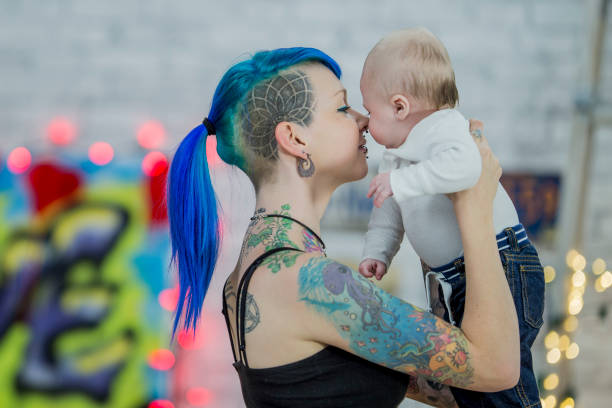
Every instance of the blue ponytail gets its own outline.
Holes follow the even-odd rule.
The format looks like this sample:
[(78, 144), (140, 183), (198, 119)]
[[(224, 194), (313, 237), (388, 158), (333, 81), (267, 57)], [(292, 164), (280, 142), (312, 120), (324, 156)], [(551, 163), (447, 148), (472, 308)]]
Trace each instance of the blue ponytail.
[[(179, 286), (179, 296), (173, 328), (173, 338), (184, 311), (184, 329), (195, 329), (219, 254), (221, 235), (217, 199), (211, 180), (206, 153), (207, 130), (204, 125), (198, 125), (184, 138), (173, 157), (168, 178), (167, 198), (171, 240), (172, 262), (178, 268)], [(234, 113), (243, 96), (259, 82), (275, 75), (280, 71), (302, 62), (315, 61), (326, 65), (339, 79), (341, 74), (340, 67), (332, 58), (317, 49), (297, 47), (257, 52), (251, 59), (237, 63), (226, 72), (215, 91), (208, 119), (216, 127), (218, 155), (226, 162), (246, 170), (245, 155), (240, 150), (241, 143), (236, 139), (240, 136), (234, 133)]]

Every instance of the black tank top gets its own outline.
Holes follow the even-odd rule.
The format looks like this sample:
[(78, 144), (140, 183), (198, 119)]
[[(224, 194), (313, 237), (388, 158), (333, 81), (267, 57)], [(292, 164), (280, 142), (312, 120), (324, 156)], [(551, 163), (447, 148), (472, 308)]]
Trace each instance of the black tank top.
[(335, 347), (328, 346), (313, 355), (298, 361), (279, 366), (259, 369), (249, 368), (246, 353), (244, 320), (246, 311), (247, 288), (253, 273), (266, 257), (281, 250), (298, 250), (294, 248), (282, 247), (270, 250), (257, 258), (245, 272), (239, 283), (236, 296), (236, 322), (239, 359), (234, 351), (231, 327), (227, 311), (227, 302), (223, 295), (223, 311), (228, 329), (235, 361), (233, 365), (238, 372), (244, 400), (248, 408), (271, 407), (285, 407), (296, 408), (307, 407), (334, 408), (349, 407), (353, 408), (366, 407), (386, 408), (397, 407), (402, 401), (407, 390), (409, 376), (373, 363)]

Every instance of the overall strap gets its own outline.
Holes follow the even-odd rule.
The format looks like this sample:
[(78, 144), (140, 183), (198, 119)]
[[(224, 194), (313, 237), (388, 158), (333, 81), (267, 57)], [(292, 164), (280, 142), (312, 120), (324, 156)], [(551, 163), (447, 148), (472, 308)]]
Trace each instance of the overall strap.
[(248, 285), (253, 274), (256, 269), (267, 257), (280, 251), (289, 250), (304, 252), (302, 250), (290, 247), (279, 247), (270, 250), (259, 256), (248, 268), (241, 279), (237, 290), (236, 309), (236, 325), (238, 337), (238, 343), (240, 359), (246, 368), (248, 364), (245, 348), (245, 330), (244, 323), (246, 312), (247, 291)]

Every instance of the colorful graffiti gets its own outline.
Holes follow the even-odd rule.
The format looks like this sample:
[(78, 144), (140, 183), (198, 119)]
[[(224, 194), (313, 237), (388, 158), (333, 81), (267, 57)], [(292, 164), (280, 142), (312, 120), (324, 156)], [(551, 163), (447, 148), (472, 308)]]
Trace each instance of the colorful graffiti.
[(150, 177), (142, 175), (139, 164), (97, 166), (89, 162), (64, 159), (60, 161), (38, 163), (26, 175), (13, 175), (4, 168), (0, 172), (0, 340), (0, 407), (40, 408), (55, 407), (151, 407), (168, 394), (168, 370), (173, 364), (159, 364), (160, 348), (169, 341), (167, 314), (163, 313), (156, 297), (167, 286), (168, 242), (159, 177), (165, 175), (163, 170)]

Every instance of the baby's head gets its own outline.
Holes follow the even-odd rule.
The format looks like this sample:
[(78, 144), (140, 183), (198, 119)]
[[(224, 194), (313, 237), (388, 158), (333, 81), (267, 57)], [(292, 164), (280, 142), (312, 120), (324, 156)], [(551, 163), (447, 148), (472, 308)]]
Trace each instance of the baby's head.
[(423, 28), (414, 28), (395, 32), (380, 40), (369, 53), (364, 64), (360, 85), (364, 108), (370, 113), (369, 130), (374, 139), (379, 143), (389, 148), (401, 146), (413, 126), (421, 119), (436, 110), (455, 107), (458, 101), (458, 93), (455, 82), (455, 78), (448, 54), (443, 44), (430, 32)]

